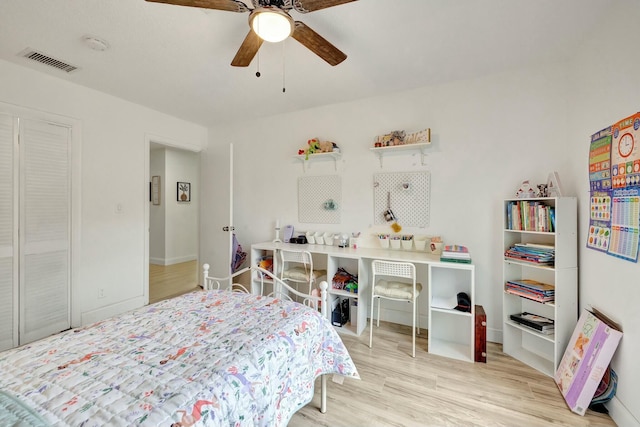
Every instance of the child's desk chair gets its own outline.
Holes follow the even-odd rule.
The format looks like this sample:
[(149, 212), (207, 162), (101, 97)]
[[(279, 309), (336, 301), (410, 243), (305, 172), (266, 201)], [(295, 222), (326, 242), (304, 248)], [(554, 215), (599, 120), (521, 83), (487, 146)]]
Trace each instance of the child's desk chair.
[(326, 276), (326, 270), (314, 270), (312, 256), (309, 251), (302, 251), (280, 250), (280, 257), (281, 262), (280, 269), (280, 279), (289, 284), (295, 284), (296, 289), (298, 284), (304, 284), (309, 287), (303, 291), (310, 295), (314, 286), (318, 282), (321, 277)]
[[(372, 261), (372, 285), (371, 295), (370, 338), (369, 347), (372, 348), (373, 328), (373, 316), (375, 299), (378, 298), (377, 326), (379, 327), (380, 311), (381, 298), (398, 301), (406, 301), (412, 304), (412, 332), (413, 346), (412, 357), (415, 357), (415, 348), (416, 326), (418, 317), (418, 313), (416, 301), (422, 289), (422, 283), (416, 283), (416, 272), (414, 263), (402, 262), (396, 262), (377, 260)], [(418, 324), (418, 334), (420, 333)]]

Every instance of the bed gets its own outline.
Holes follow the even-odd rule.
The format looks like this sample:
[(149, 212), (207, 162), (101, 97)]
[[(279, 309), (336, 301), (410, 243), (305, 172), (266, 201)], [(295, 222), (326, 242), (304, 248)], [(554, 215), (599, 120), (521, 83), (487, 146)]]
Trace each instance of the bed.
[[(268, 426), (287, 425), (292, 415), (313, 399), (315, 379), (322, 374), (322, 412), (326, 406), (326, 374), (336, 374), (359, 379), (357, 370), (340, 338), (327, 320), (315, 307), (319, 304), (326, 308), (319, 298), (309, 297), (310, 307), (277, 296), (265, 296), (219, 289), (209, 289), (162, 301), (89, 326), (75, 329), (14, 349), (0, 353), (0, 425), (44, 425), (103, 426), (147, 425), (152, 426)], [(271, 277), (280, 287), (287, 285)]]

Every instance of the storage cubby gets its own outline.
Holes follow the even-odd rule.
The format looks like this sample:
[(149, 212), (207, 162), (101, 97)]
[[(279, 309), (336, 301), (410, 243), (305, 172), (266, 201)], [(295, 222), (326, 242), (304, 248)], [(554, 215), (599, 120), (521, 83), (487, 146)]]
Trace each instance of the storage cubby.
[[(367, 325), (368, 303), (366, 296), (362, 292), (366, 289), (367, 277), (366, 269), (362, 267), (360, 257), (354, 254), (352, 255), (346, 253), (339, 255), (329, 255), (327, 258), (327, 280), (329, 287), (330, 300), (337, 297), (341, 299), (349, 299), (350, 315), (350, 321), (341, 327), (337, 327), (338, 332), (360, 335)], [(358, 292), (354, 293), (347, 290), (334, 289), (332, 285), (333, 277), (341, 267), (351, 274), (358, 277)], [(352, 312), (356, 318), (351, 317)], [(358, 307), (353, 310), (353, 306)]]
[[(273, 290), (273, 281), (267, 277), (261, 277), (262, 273), (255, 271), (251, 271), (251, 292), (255, 294), (270, 294)], [(268, 257), (271, 257), (272, 263), (272, 270), (275, 275), (275, 251), (271, 249), (262, 247), (258, 245), (252, 245), (250, 260), (252, 266), (260, 266), (261, 261)]]
[[(474, 266), (470, 264), (461, 264), (441, 262), (429, 264), (429, 313), (428, 352), (465, 361), (473, 362), (475, 345), (474, 332), (474, 315), (475, 311), (474, 304), (475, 298), (474, 289), (475, 273)], [(470, 311), (466, 312), (450, 308), (444, 308), (433, 302), (439, 300), (457, 300), (457, 295), (460, 291), (466, 293), (471, 301)]]

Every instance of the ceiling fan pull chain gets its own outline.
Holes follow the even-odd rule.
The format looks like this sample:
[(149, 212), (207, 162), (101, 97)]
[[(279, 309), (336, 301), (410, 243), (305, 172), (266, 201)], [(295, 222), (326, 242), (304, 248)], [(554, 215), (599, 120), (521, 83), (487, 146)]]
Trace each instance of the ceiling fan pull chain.
[(284, 93), (286, 92), (285, 85), (285, 46), (286, 40), (282, 42), (283, 49), (282, 50), (282, 64), (283, 70), (282, 68), (283, 81), (282, 86), (283, 84), (282, 92)]
[(260, 78), (259, 77), (261, 76), (260, 69), (260, 54), (258, 50), (257, 55), (257, 68), (256, 77)]

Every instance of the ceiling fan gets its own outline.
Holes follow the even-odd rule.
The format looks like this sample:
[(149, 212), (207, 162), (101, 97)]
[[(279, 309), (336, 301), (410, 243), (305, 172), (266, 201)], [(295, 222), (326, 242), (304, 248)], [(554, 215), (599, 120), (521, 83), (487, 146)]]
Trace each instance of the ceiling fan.
[[(249, 8), (245, 2), (238, 0), (145, 0), (152, 2), (219, 10), (242, 13), (250, 11), (249, 20), (250, 29), (230, 65), (241, 67), (247, 67), (257, 53), (264, 40), (275, 42), (283, 40), (290, 36), (299, 42), (328, 63), (333, 66), (337, 65), (346, 59), (346, 55), (333, 45), (305, 24), (299, 21), (294, 21), (288, 12), (293, 9), (300, 13), (307, 13), (351, 2), (356, 0), (252, 0), (253, 9)], [(280, 21), (284, 29), (280, 34), (274, 36), (262, 33), (271, 28), (269, 21)]]

